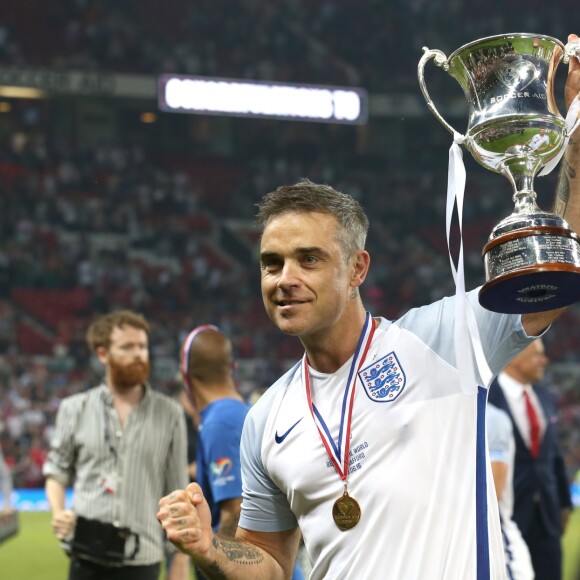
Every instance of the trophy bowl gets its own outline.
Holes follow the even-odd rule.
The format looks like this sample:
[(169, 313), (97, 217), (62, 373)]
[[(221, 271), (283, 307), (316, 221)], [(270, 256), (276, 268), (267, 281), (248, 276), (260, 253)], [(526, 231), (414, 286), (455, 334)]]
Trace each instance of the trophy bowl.
[(498, 312), (511, 313), (541, 312), (566, 306), (580, 300), (580, 239), (562, 217), (542, 210), (537, 206), (534, 180), (537, 173), (560, 153), (567, 142), (567, 125), (554, 100), (554, 83), (556, 70), (560, 62), (580, 53), (580, 42), (564, 44), (552, 37), (527, 33), (512, 33), (484, 38), (465, 45), (447, 57), (443, 52), (426, 48), (418, 66), (419, 83), (429, 109), (451, 134), (458, 134), (439, 113), (429, 95), (424, 78), (424, 66), (432, 59), (461, 85), (469, 107), (468, 127), (463, 143), (478, 163), (490, 170), (505, 176), (512, 183), (514, 211), (494, 227), (483, 250), (486, 280), (479, 293), (479, 302), (487, 309)]

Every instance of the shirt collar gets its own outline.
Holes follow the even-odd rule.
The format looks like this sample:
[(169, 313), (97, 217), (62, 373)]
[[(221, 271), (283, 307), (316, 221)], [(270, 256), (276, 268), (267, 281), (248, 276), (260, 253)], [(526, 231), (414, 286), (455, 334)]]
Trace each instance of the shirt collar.
[[(101, 391), (103, 398), (106, 403), (111, 406), (113, 405), (113, 395), (111, 391), (105, 382), (102, 382), (97, 388)], [(143, 383), (144, 391), (143, 397), (140, 402), (140, 403), (148, 399), (151, 391), (151, 386), (147, 383)]]
[(532, 390), (532, 384), (525, 384), (518, 381), (506, 373), (502, 372), (498, 377), (498, 381), (508, 396), (512, 398), (516, 398), (522, 395), (525, 390)]

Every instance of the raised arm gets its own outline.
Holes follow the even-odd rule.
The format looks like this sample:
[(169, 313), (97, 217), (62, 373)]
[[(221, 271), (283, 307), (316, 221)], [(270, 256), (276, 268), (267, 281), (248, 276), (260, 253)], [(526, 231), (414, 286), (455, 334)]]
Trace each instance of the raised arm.
[[(575, 232), (580, 232), (580, 127), (572, 136), (561, 163), (561, 167), (554, 201), (553, 212), (560, 216), (564, 217)], [(522, 315), (522, 323), (528, 335), (538, 335), (566, 309), (560, 309), (539, 313)], [(566, 106), (569, 107), (574, 98), (580, 94), (580, 62), (578, 58), (572, 57), (569, 63), (569, 70), (565, 90)], [(569, 43), (579, 38), (575, 33), (568, 36)]]
[(238, 528), (235, 539), (222, 537), (212, 531), (210, 510), (198, 484), (192, 483), (184, 490), (178, 490), (161, 499), (159, 503), (160, 508), (157, 517), (171, 542), (181, 551), (188, 554), (209, 580), (239, 579), (266, 580), (282, 580), (291, 578), (300, 539), (299, 528), (281, 532), (256, 532)]

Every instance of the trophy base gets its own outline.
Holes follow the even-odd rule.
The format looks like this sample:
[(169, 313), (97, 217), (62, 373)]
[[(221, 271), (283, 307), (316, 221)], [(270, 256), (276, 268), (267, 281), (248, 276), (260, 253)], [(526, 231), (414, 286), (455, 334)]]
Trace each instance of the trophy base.
[(518, 314), (541, 312), (561, 308), (580, 300), (580, 238), (560, 216), (538, 210), (534, 213), (513, 213), (496, 226), (483, 250), (487, 282), (480, 291), (479, 300), (483, 307), (496, 312)]
[(580, 301), (580, 267), (571, 265), (553, 264), (542, 264), (524, 268), (501, 275), (483, 285), (478, 296), (480, 304), (485, 308), (494, 312), (512, 314), (522, 314), (546, 311), (561, 308)]

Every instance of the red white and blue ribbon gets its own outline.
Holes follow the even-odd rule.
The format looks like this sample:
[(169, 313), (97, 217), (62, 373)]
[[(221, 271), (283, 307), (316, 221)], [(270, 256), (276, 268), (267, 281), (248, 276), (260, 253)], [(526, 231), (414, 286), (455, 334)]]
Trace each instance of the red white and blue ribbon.
[(358, 373), (367, 355), (374, 334), (376, 323), (368, 311), (365, 322), (353, 357), (341, 407), (340, 423), (338, 437), (335, 441), (332, 436), (322, 416), (312, 401), (312, 395), (307, 357), (304, 354), (302, 369), (303, 377), (309, 408), (323, 444), (329, 457), (342, 480), (346, 480), (348, 475), (348, 462), (349, 456), (352, 413)]

